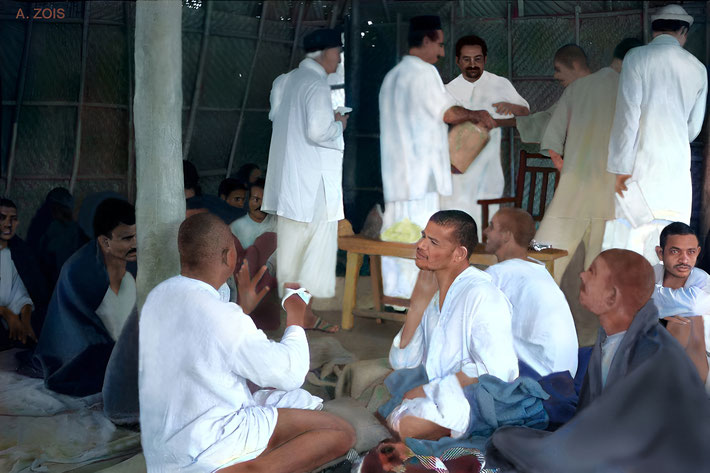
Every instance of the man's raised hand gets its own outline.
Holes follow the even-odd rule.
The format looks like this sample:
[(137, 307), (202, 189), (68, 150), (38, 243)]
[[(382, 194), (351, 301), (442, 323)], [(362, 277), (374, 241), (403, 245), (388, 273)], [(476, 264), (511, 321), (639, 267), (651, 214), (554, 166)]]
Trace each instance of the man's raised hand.
[(487, 111), (483, 110), (477, 111), (470, 111), (470, 120), (474, 123), (487, 129), (490, 130), (497, 127), (497, 123)]
[(250, 276), (248, 263), (245, 259), (237, 275), (237, 286), (238, 302), (242, 309), (246, 314), (250, 314), (258, 305), (270, 289), (267, 285), (257, 293), (256, 287), (266, 271), (268, 267), (262, 266), (252, 279)]
[[(283, 301), (283, 306), (287, 313), (286, 324), (287, 326), (296, 325), (304, 327), (307, 305), (303, 299), (296, 293), (295, 293)], [(288, 289), (297, 289), (301, 287), (298, 283), (285, 283), (284, 287)]]

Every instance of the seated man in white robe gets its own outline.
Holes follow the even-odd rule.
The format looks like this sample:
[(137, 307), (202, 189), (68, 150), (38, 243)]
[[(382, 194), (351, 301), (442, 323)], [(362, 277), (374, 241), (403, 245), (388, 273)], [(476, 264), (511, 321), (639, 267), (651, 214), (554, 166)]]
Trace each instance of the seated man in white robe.
[(463, 387), (477, 382), (479, 376), (489, 374), (508, 382), (518, 377), (518, 364), (513, 345), (510, 305), (502, 292), (493, 285), (489, 275), (469, 265), (469, 257), (478, 242), (475, 221), (466, 212), (451, 210), (437, 212), (430, 219), (417, 246), (416, 263), (421, 271), (414, 290), (404, 326), (393, 341), (389, 357), (390, 363), (395, 370), (423, 367), (430, 382), (412, 389), (404, 395), (404, 399), (388, 416), (389, 427), (403, 438), (436, 439), (446, 436), (461, 436), (467, 429), (470, 417), (465, 413), (470, 407), (457, 385)]
[(234, 221), (230, 226), (231, 231), (238, 240), (244, 249), (252, 246), (258, 237), (267, 232), (276, 232), (276, 218), (272, 215), (265, 213), (261, 209), (264, 192), (265, 179), (260, 178), (250, 185), (248, 201), (248, 214)]
[(484, 232), (486, 239), (486, 252), (495, 254), (499, 262), (485, 270), (493, 279), (493, 283), (505, 294), (512, 306), (512, 327), (515, 350), (518, 358), (542, 376), (557, 372), (568, 371), (573, 378), (576, 374), (578, 359), (578, 342), (573, 317), (565, 297), (544, 265), (528, 256), (528, 249), (535, 232), (534, 222), (530, 214), (521, 209), (506, 207), (497, 212)]
[(674, 222), (663, 228), (660, 237), (660, 246), (656, 247), (657, 256), (661, 262), (654, 266), (656, 284), (653, 299), (668, 330), (680, 343), (698, 370), (701, 380), (705, 382), (706, 391), (710, 394), (710, 377), (708, 373), (710, 362), (707, 349), (710, 344), (710, 275), (695, 266), (700, 250), (698, 238), (689, 226), (681, 222)]
[[(218, 291), (234, 271), (237, 256), (230, 229), (217, 217), (206, 212), (188, 217), (180, 226), (178, 240), (182, 273), (159, 284), (149, 293), (140, 318), (139, 387), (142, 442), (148, 471), (210, 472), (219, 470), (233, 472), (307, 472), (344, 454), (355, 442), (354, 430), (349, 424), (332, 414), (321, 412), (322, 400), (299, 388), (309, 368), (309, 348), (303, 328), (307, 295), (299, 290), (284, 299), (287, 327), (280, 342), (270, 341), (237, 304), (228, 302)], [(242, 294), (242, 304), (247, 312), (259, 301), (253, 286), (248, 294)]]

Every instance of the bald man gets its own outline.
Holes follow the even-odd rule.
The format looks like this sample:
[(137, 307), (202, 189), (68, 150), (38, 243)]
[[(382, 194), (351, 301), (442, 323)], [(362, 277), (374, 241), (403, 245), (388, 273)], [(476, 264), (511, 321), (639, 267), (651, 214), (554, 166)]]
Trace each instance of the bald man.
[(578, 411), (572, 420), (553, 433), (514, 427), (502, 427), (492, 436), (492, 447), (487, 451), (488, 466), (523, 472), (542, 471), (553, 472), (642, 471), (646, 472), (705, 471), (710, 463), (710, 449), (705, 445), (710, 434), (710, 407), (697, 371), (675, 339), (658, 324), (658, 312), (651, 298), (654, 290), (654, 273), (650, 264), (640, 255), (631, 251), (614, 249), (602, 252), (582, 275), (580, 302), (598, 317), (601, 327), (591, 358), (580, 396)]
[(515, 350), (519, 360), (525, 363), (542, 377), (552, 373), (568, 371), (573, 378), (576, 374), (578, 361), (578, 342), (573, 317), (564, 295), (542, 263), (528, 256), (529, 245), (535, 233), (535, 224), (530, 214), (520, 209), (507, 207), (501, 209), (494, 215), (484, 233), (487, 238), (485, 252), (495, 254), (499, 262), (486, 269), (494, 284), (506, 295), (512, 306), (512, 326)]
[[(151, 291), (143, 308), (140, 321), (139, 384), (142, 443), (148, 471), (302, 472), (311, 470), (345, 453), (355, 443), (354, 430), (345, 421), (331, 414), (304, 409), (320, 409), (323, 401), (300, 389), (309, 368), (309, 349), (303, 328), (306, 304), (297, 294), (286, 299), (287, 327), (279, 343), (268, 340), (239, 305), (228, 302), (219, 290), (234, 271), (237, 256), (231, 232), (220, 218), (208, 213), (201, 213), (187, 218), (180, 227), (178, 241), (181, 263), (181, 274), (165, 281)], [(264, 293), (256, 294), (252, 285), (241, 302), (252, 307)], [(252, 391), (251, 385), (270, 387)]]

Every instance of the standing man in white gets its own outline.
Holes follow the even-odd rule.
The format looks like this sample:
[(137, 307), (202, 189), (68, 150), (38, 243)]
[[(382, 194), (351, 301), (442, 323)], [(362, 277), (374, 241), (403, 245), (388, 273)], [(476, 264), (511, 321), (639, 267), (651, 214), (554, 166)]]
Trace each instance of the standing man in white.
[(653, 264), (658, 262), (655, 247), (662, 229), (673, 221), (690, 222), (692, 201), (692, 187), (690, 169), (690, 143), (699, 134), (704, 119), (707, 91), (707, 72), (705, 66), (689, 52), (683, 49), (693, 18), (679, 5), (668, 5), (659, 9), (652, 17), (653, 40), (646, 46), (634, 49), (626, 56), (620, 79), (612, 132), (610, 140), (607, 170), (616, 175), (616, 202), (615, 219), (607, 223), (602, 249), (617, 248), (630, 249), (643, 255)]
[[(484, 40), (477, 36), (471, 35), (460, 38), (456, 44), (456, 63), (462, 73), (446, 85), (446, 90), (464, 107), (474, 110), (486, 110), (495, 119), (529, 115), (529, 103), (519, 95), (509, 80), (484, 70), (487, 59), (487, 46)], [(505, 181), (500, 161), (501, 141), (501, 128), (490, 130), (488, 142), (465, 172), (453, 175), (453, 190), (451, 196), (443, 196), (441, 200), (441, 208), (462, 210), (470, 214), (479, 225), (479, 240), (481, 237), (480, 230), (484, 223), (481, 219), (481, 206), (476, 202), (480, 199), (500, 198), (503, 194)], [(493, 206), (491, 210), (492, 215), (496, 211), (498, 206)]]
[[(409, 38), (409, 52), (385, 77), (379, 95), (381, 163), (385, 210), (383, 217), (383, 230), (406, 218), (423, 229), (431, 215), (440, 209), (440, 197), (452, 194), (452, 184), (448, 137), (448, 125), (471, 121), (487, 128), (496, 127), (494, 122), (487, 111), (472, 111), (456, 105), (456, 101), (446, 90), (437, 69), (433, 66), (444, 54), (444, 37), (439, 16), (420, 16), (410, 19)], [(382, 257), (384, 294), (397, 297), (410, 297), (418, 272), (413, 261), (386, 257)]]
[[(270, 100), (272, 105), (269, 117), (273, 123), (273, 127), (263, 200), (261, 211), (277, 215), (277, 279), (281, 282), (278, 294), (283, 295), (283, 282), (296, 282), (305, 287), (316, 297), (333, 297), (335, 293), (335, 275), (338, 220), (344, 218), (342, 194), (342, 165), (344, 145), (343, 134), (348, 117), (334, 113), (327, 76), (335, 72), (339, 63), (342, 44), (339, 31), (321, 28), (304, 37), (306, 57), (295, 70), (280, 76), (273, 83)], [(311, 313), (305, 327), (318, 328), (320, 322)]]

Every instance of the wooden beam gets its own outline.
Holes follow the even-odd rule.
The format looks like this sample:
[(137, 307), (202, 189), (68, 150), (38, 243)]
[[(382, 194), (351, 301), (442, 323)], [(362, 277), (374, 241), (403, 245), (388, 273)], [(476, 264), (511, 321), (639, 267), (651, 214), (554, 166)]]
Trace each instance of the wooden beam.
[(83, 2), (84, 12), (84, 17), (82, 35), (81, 66), (79, 92), (77, 111), (76, 129), (75, 136), (75, 150), (71, 177), (69, 185), (69, 191), (73, 193), (74, 188), (76, 181), (80, 162), (82, 130), (82, 120), (81, 118), (83, 106), (86, 74), (86, 65), (88, 53), (88, 37), (90, 2)]
[(132, 44), (134, 36), (132, 33), (131, 23), (130, 8), (131, 3), (127, 2), (124, 5), (124, 11), (126, 42), (126, 49), (128, 61), (128, 83), (129, 87), (128, 102), (128, 135), (127, 158), (126, 189), (129, 201), (135, 203), (135, 182), (134, 178), (135, 172), (135, 156), (133, 152), (134, 143), (133, 140), (133, 83), (134, 79), (133, 68), (133, 61), (134, 61)]
[[(27, 23), (22, 55), (17, 83), (16, 103), (12, 121), (12, 127), (7, 170), (7, 177), (5, 191), (5, 195), (10, 195), (11, 190), (14, 166), (17, 141), (18, 126), (20, 110), (22, 106), (28, 58), (30, 47), (33, 21), (31, 17)], [(30, 8), (33, 9), (33, 4), (30, 4)]]
[(299, 3), (297, 15), (297, 19), (294, 34), (294, 36), (289, 64), (289, 71), (293, 68), (297, 50), (304, 13), (307, 9), (310, 3), (310, 0), (308, 1)]
[(209, 40), (210, 30), (210, 21), (213, 4), (212, 0), (206, 0), (206, 6), (201, 43), (201, 47), (198, 64), (198, 69), (194, 85), (192, 98), (185, 139), (183, 146), (183, 159), (187, 160), (191, 143), (191, 139), (193, 134), (202, 86), (204, 72), (204, 68)]
[(259, 23), (258, 35), (251, 66), (248, 77), (238, 122), (231, 148), (225, 177), (228, 177), (231, 173), (242, 127), (244, 119), (244, 114), (251, 87), (254, 69), (255, 69), (264, 29), (265, 23), (265, 16), (267, 12), (268, 1), (264, 0)]

